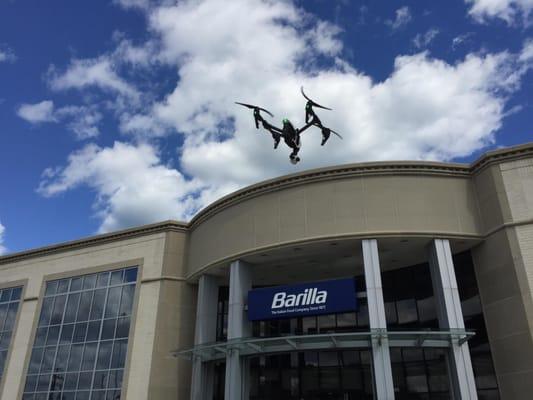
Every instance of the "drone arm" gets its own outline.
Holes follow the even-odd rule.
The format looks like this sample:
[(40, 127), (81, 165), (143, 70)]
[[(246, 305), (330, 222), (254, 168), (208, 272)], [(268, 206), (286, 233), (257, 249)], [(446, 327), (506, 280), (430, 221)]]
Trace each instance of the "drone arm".
[(314, 125), (313, 121), (309, 122), (303, 126), (303, 127), (298, 130), (299, 133), (302, 133), (310, 127)]
[(313, 111), (311, 120), (308, 122), (301, 128), (298, 130), (300, 134), (301, 133), (308, 129), (309, 127), (314, 126), (318, 127), (319, 128), (323, 128), (322, 124), (319, 118), (314, 113), (314, 112)]
[(321, 145), (323, 146), (328, 140), (331, 134), (332, 133), (339, 137), (342, 140), (342, 136), (336, 132), (327, 127), (323, 126), (319, 118), (313, 112), (313, 117), (311, 121), (307, 123), (300, 129), (298, 131), (300, 134), (310, 127), (312, 126), (316, 126), (317, 128), (321, 129), (322, 137)]
[(280, 142), (280, 140), (283, 136), (283, 134), (282, 130), (272, 125), (263, 119), (262, 120), (262, 124), (264, 129), (268, 131), (271, 134), (274, 141), (274, 148), (275, 150), (278, 146)]
[(308, 101), (305, 108), (305, 122), (308, 123), (308, 122), (313, 120), (316, 116), (316, 115), (312, 107), (314, 107), (313, 106), (312, 102)]
[(264, 129), (272, 133), (282, 134), (282, 129), (276, 127), (267, 122), (266, 120), (262, 119), (261, 120), (262, 124)]
[(260, 122), (264, 127), (265, 121), (261, 115), (259, 109), (255, 108), (253, 113), (255, 125), (256, 125), (256, 129), (259, 129), (260, 127)]

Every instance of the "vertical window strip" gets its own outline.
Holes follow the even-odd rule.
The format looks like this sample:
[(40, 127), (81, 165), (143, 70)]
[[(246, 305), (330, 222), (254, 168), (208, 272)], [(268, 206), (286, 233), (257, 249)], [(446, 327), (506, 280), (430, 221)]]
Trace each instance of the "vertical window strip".
[[(69, 278), (47, 282), (44, 299), (39, 318), (39, 325), (34, 344), (23, 395), (23, 400), (58, 399), (81, 399), (120, 398), (132, 310), (132, 299), (124, 299), (128, 296), (134, 297), (137, 277), (137, 267), (130, 267), (121, 269)], [(110, 291), (116, 295), (113, 304), (109, 298)], [(113, 328), (105, 332), (105, 326)]]
[(22, 292), (22, 286), (17, 287), (0, 289), (0, 383), (3, 377), (10, 345), (13, 338), (13, 332)]

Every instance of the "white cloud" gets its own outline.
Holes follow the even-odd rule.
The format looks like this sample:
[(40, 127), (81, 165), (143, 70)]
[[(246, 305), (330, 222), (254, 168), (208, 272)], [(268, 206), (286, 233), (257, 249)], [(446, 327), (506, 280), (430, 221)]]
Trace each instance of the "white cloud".
[(470, 41), (472, 37), (475, 34), (472, 32), (467, 32), (467, 33), (456, 36), (452, 41), (452, 49), (455, 50), (461, 45)]
[(368, 6), (364, 5), (363, 5), (359, 7), (358, 12), (357, 24), (362, 25), (366, 24), (369, 11), (369, 10)]
[(533, 8), (533, 0), (465, 0), (467, 4), (471, 4), (471, 8), (469, 10), (469, 14), (476, 20), (482, 23), (487, 22), (488, 19), (498, 18), (504, 20), (507, 24), (511, 25), (517, 22), (520, 17), (527, 24)]
[(180, 172), (162, 164), (156, 149), (148, 144), (132, 145), (116, 141), (112, 147), (103, 148), (90, 144), (70, 155), (66, 167), (46, 170), (38, 190), (43, 196), (53, 196), (85, 184), (97, 193), (97, 200), (94, 206), (97, 214), (103, 220), (99, 231), (104, 232), (128, 226), (133, 226), (156, 220), (188, 218), (196, 209), (198, 191), (202, 188), (195, 182), (186, 180)]
[(19, 107), (17, 111), (17, 115), (21, 118), (33, 124), (37, 123), (48, 122), (52, 122), (56, 121), (54, 114), (54, 102), (50, 100), (46, 100), (41, 102), (33, 104), (23, 104)]
[(130, 99), (136, 101), (139, 99), (139, 93), (134, 86), (128, 83), (116, 73), (113, 61), (108, 57), (103, 56), (96, 59), (74, 59), (63, 73), (58, 73), (53, 66), (49, 72), (49, 81), (51, 88), (55, 90), (82, 89), (89, 87), (96, 87), (102, 90), (117, 93)]
[[(342, 144), (334, 137), (323, 147), (319, 146), (319, 132), (304, 133), (301, 155), (303, 161), (299, 169), (366, 160), (409, 159), (449, 160), (454, 157), (465, 156), (493, 142), (495, 133), (501, 125), (505, 108), (505, 95), (499, 96), (497, 92), (504, 94), (514, 89), (519, 83), (521, 72), (513, 72), (512, 57), (506, 54), (468, 57), (454, 66), (421, 54), (397, 58), (393, 74), (385, 82), (373, 83), (369, 77), (349, 71), (324, 72), (312, 77), (291, 76), (281, 80), (279, 93), (263, 104), (285, 103), (288, 115), (301, 123), (301, 110), (303, 103), (298, 94), (298, 83), (304, 83), (310, 95), (322, 103), (335, 108), (333, 112), (318, 112), (325, 122), (344, 135)], [(271, 148), (271, 140), (266, 134), (255, 135), (250, 114), (243, 110), (236, 116), (236, 132), (233, 138), (220, 142), (215, 138), (196, 143), (187, 138), (183, 149), (182, 164), (187, 173), (214, 184), (218, 182), (235, 182), (241, 185), (295, 170), (287, 162), (288, 151), (284, 148), (275, 152)]]
[(524, 44), (522, 51), (519, 58), (521, 62), (528, 63), (529, 63), (533, 62), (533, 39), (528, 39)]
[(114, 0), (114, 4), (115, 3), (125, 8), (135, 8), (146, 9), (148, 8), (150, 4), (150, 0)]
[(386, 20), (385, 23), (391, 27), (394, 30), (401, 28), (408, 24), (412, 19), (412, 16), (409, 7), (405, 6), (403, 6), (395, 11), (395, 19), (393, 20)]
[(0, 63), (4, 62), (8, 62), (10, 63), (14, 62), (18, 59), (17, 58), (13, 51), (9, 47), (1, 46), (0, 49)]
[[(197, 210), (220, 196), (245, 185), (282, 174), (315, 167), (369, 160), (413, 159), (447, 160), (468, 155), (492, 143), (506, 113), (507, 98), (520, 86), (522, 78), (532, 62), (527, 44), (521, 53), (472, 54), (453, 64), (431, 57), (426, 53), (397, 57), (391, 75), (382, 81), (376, 81), (349, 65), (342, 59), (336, 29), (313, 19), (288, 1), (272, 1), (234, 0), (230, 2), (190, 0), (171, 6), (157, 7), (149, 11), (150, 41), (158, 41), (157, 61), (176, 68), (179, 80), (175, 87), (160, 100), (148, 104), (144, 113), (132, 108), (119, 115), (122, 131), (135, 133), (137, 139), (151, 140), (155, 136), (180, 134), (182, 142), (175, 167), (164, 166), (155, 144), (135, 145), (120, 143), (108, 148), (89, 146), (70, 156), (67, 166), (47, 172), (39, 191), (46, 195), (69, 191), (79, 185), (87, 185), (95, 191), (98, 199), (96, 206), (102, 221), (101, 229), (106, 230), (169, 218), (188, 218)], [(335, 111), (316, 110), (324, 123), (344, 135), (344, 142), (333, 136), (324, 147), (320, 146), (320, 132), (312, 127), (302, 137), (301, 163), (296, 166), (289, 164), (287, 147), (282, 144), (274, 151), (271, 137), (262, 130), (256, 131), (250, 111), (235, 105), (234, 100), (255, 103), (270, 109), (276, 116), (271, 122), (278, 125), (282, 117), (289, 117), (297, 126), (303, 123), (305, 101), (298, 91), (302, 84), (312, 98)], [(319, 55), (332, 66), (319, 69), (314, 62)], [(315, 32), (324, 31), (326, 40)], [(204, 29), (208, 20), (210, 29)]]
[(129, 64), (130, 66), (143, 67), (149, 66), (157, 61), (157, 50), (156, 45), (153, 41), (149, 41), (141, 45), (136, 45), (127, 39), (121, 39), (118, 44), (114, 52), (109, 57), (116, 63), (120, 63)]
[(413, 41), (414, 46), (418, 49), (422, 49), (427, 47), (436, 37), (440, 32), (437, 28), (432, 28), (423, 34), (420, 33), (416, 35)]
[[(212, 134), (218, 134), (220, 122), (232, 118), (235, 113), (235, 107), (228, 107), (235, 99), (254, 98), (261, 92), (268, 93), (279, 89), (278, 82), (287, 73), (293, 74), (301, 65), (302, 59), (311, 60), (320, 54), (332, 57), (337, 56), (343, 46), (335, 37), (339, 30), (330, 24), (318, 22), (304, 28), (307, 16), (288, 2), (270, 2), (237, 0), (230, 3), (210, 0), (201, 2), (185, 1), (175, 6), (157, 8), (150, 15), (150, 29), (161, 38), (161, 60), (172, 65), (179, 65), (180, 82), (173, 92), (162, 102), (154, 104), (150, 113), (141, 117), (127, 117), (121, 126), (123, 131), (142, 133), (151, 128), (163, 134), (162, 124), (178, 129), (182, 132), (206, 132), (208, 125)], [(210, 29), (200, 28), (209, 20)]]
[(56, 115), (61, 119), (67, 121), (67, 128), (76, 134), (77, 139), (82, 140), (92, 138), (98, 136), (100, 132), (98, 125), (103, 117), (102, 115), (95, 106), (66, 106), (57, 110)]
[(2, 255), (6, 253), (7, 251), (6, 247), (3, 245), (4, 241), (4, 238), (5, 228), (0, 221), (0, 255)]
[(336, 37), (341, 31), (338, 27), (327, 22), (319, 21), (309, 32), (308, 36), (312, 45), (318, 53), (333, 56), (339, 54), (343, 46), (341, 41)]
[(91, 138), (99, 135), (99, 130), (98, 125), (102, 118), (102, 115), (95, 106), (67, 106), (56, 109), (52, 100), (46, 100), (41, 102), (33, 104), (22, 104), (17, 111), (18, 116), (32, 124), (38, 124), (46, 122), (66, 122), (68, 129), (75, 133), (77, 138), (81, 140)]

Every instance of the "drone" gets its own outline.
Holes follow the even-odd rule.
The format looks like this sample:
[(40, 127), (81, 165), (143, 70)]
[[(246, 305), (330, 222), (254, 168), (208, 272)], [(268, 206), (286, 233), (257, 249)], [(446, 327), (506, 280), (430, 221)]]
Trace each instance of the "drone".
[(330, 108), (320, 105), (309, 98), (305, 93), (303, 87), (301, 87), (301, 93), (307, 101), (305, 108), (305, 125), (299, 129), (295, 128), (291, 122), (286, 118), (282, 120), (283, 127), (279, 128), (271, 124), (262, 117), (261, 112), (264, 112), (274, 118), (272, 113), (264, 108), (255, 105), (238, 102), (235, 103), (253, 110), (253, 113), (256, 129), (259, 129), (261, 124), (263, 128), (271, 134), (274, 141), (274, 149), (277, 149), (282, 137), (287, 146), (292, 149), (289, 159), (292, 164), (296, 164), (301, 160), (298, 156), (301, 146), (300, 136), (304, 131), (313, 126), (321, 129), (322, 137), (321, 145), (323, 146), (328, 140), (332, 132), (342, 140), (342, 135), (324, 126), (314, 111), (313, 107), (319, 108), (327, 110), (331, 110)]

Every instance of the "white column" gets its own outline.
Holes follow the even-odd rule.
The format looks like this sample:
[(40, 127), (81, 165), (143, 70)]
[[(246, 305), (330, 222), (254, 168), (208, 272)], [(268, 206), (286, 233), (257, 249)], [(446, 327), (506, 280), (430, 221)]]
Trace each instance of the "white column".
[[(439, 321), (440, 329), (452, 330), (457, 329), (464, 330), (464, 323), (460, 300), (451, 251), (449, 241), (445, 239), (434, 239), (430, 245), (429, 252), (429, 262)], [(454, 399), (459, 400), (477, 400), (477, 396), (468, 343), (459, 344), (459, 341), (454, 339), (448, 357), (448, 369), (452, 384)]]
[[(231, 262), (230, 271), (229, 302), (228, 317), (228, 341), (239, 338), (251, 336), (251, 324), (248, 320), (245, 311), (245, 306), (247, 302), (248, 291), (252, 288), (251, 272), (249, 266), (239, 260)], [(238, 349), (230, 349), (227, 354), (226, 361), (225, 394), (225, 400), (247, 400), (247, 387), (246, 382), (248, 378), (248, 363), (241, 358)]]
[[(217, 306), (218, 304), (218, 284), (215, 277), (208, 275), (204, 275), (199, 278), (197, 308), (195, 330), (195, 346), (216, 341), (216, 336)], [(214, 371), (212, 363), (204, 363), (200, 357), (196, 356), (193, 360), (191, 394), (191, 400), (204, 400), (211, 399), (214, 385)]]
[[(370, 327), (371, 331), (380, 330), (387, 331), (386, 321), (378, 251), (377, 240), (374, 239), (362, 240), (364, 268), (368, 306)], [(383, 337), (381, 340), (375, 339), (372, 340), (373, 365), (375, 392), (378, 400), (394, 400), (394, 389), (388, 339)]]

